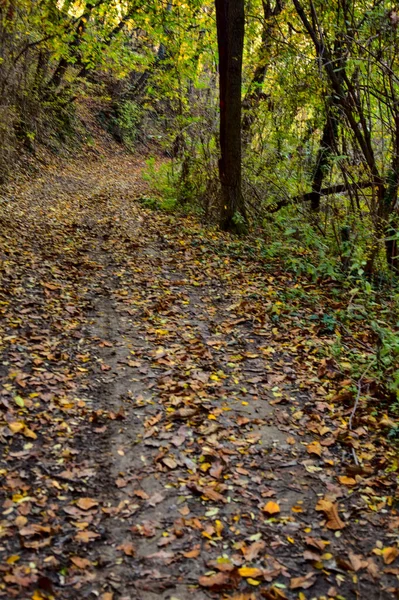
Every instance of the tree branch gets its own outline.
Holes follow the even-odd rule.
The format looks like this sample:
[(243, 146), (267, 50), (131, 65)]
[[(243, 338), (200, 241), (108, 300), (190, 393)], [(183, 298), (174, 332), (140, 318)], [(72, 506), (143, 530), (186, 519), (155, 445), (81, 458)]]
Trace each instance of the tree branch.
[[(373, 183), (369, 181), (364, 182), (359, 182), (351, 185), (343, 184), (337, 184), (327, 187), (321, 189), (317, 195), (320, 196), (326, 196), (353, 191), (357, 189), (363, 189), (372, 187)], [(284, 199), (272, 205), (268, 211), (270, 213), (274, 213), (286, 206), (303, 202), (310, 202), (315, 196), (315, 192), (309, 192), (304, 194), (296, 196), (290, 199)]]

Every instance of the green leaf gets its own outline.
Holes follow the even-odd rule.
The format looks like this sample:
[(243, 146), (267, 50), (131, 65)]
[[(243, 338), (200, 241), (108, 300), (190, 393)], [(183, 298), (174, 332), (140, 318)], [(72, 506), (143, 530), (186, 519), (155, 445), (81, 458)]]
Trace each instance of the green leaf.
[(23, 398), (20, 396), (18, 395), (14, 397), (15, 402), (19, 407), (23, 408), (25, 407), (25, 403)]

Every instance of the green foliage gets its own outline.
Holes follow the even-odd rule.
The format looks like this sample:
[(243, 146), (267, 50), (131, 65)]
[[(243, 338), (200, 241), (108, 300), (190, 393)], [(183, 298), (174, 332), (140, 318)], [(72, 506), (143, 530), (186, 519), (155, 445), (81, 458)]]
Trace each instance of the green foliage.
[(123, 143), (129, 150), (133, 151), (140, 131), (140, 125), (143, 114), (143, 108), (135, 102), (130, 100), (125, 100), (116, 105), (109, 118), (105, 118), (105, 124), (107, 128), (119, 142)]

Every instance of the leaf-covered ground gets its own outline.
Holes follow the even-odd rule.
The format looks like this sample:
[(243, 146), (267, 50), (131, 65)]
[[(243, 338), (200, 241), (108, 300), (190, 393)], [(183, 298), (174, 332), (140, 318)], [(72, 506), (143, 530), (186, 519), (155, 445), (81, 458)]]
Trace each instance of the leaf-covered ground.
[[(0, 256), (1, 260), (1, 497), (0, 550), (2, 555), (0, 597), (39, 600), (43, 598), (123, 600), (234, 598), (240, 600), (298, 598), (377, 599), (398, 597), (399, 549), (394, 446), (384, 438), (383, 408), (380, 425), (360, 399), (345, 371), (348, 366), (324, 357), (330, 338), (323, 328), (322, 313), (331, 301), (328, 291), (296, 278), (257, 257), (256, 248), (202, 226), (195, 220), (148, 211), (135, 199), (146, 193), (140, 175), (142, 160), (121, 155), (60, 164), (9, 190), (1, 208)], [(349, 336), (346, 343), (367, 352), (367, 330)]]

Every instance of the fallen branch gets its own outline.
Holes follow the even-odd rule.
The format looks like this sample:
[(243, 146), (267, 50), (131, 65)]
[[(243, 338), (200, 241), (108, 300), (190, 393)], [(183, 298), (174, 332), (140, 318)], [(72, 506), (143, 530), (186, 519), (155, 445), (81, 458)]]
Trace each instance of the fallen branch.
[(327, 196), (342, 193), (349, 193), (347, 192), (368, 188), (374, 184), (369, 181), (366, 182), (360, 182), (350, 185), (344, 184), (337, 184), (323, 188), (318, 192), (309, 192), (294, 197), (290, 199), (284, 199), (272, 205), (268, 210), (269, 213), (273, 213), (288, 205), (304, 202), (309, 202), (316, 196)]
[[(357, 388), (358, 388), (356, 397), (354, 405), (349, 419), (348, 426), (348, 430), (352, 432), (353, 419), (357, 410), (360, 398), (361, 392), (361, 387), (362, 381), (365, 376), (375, 361), (375, 357), (373, 359), (361, 375), (357, 383)], [(354, 448), (352, 448), (352, 453), (354, 461), (357, 466), (359, 465), (359, 461)]]

